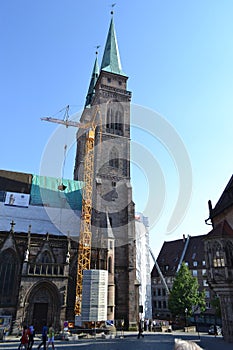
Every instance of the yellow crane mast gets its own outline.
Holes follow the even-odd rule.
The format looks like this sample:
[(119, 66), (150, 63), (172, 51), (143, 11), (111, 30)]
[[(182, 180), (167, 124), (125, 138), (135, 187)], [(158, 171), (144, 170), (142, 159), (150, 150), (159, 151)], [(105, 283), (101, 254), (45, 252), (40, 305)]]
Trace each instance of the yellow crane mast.
[(82, 288), (83, 270), (87, 270), (90, 269), (91, 257), (91, 240), (92, 236), (91, 229), (92, 199), (94, 166), (94, 151), (95, 133), (95, 129), (89, 129), (86, 136), (85, 150), (84, 169), (84, 187), (82, 199), (82, 210), (79, 241), (78, 256), (77, 271), (76, 292), (75, 311), (75, 315), (81, 315), (82, 292)]
[(77, 268), (76, 291), (75, 308), (74, 306), (75, 315), (80, 316), (81, 314), (82, 292), (83, 270), (87, 270), (90, 269), (91, 257), (91, 241), (92, 237), (91, 226), (92, 204), (93, 183), (94, 169), (94, 156), (95, 134), (96, 125), (94, 123), (98, 111), (97, 107), (93, 115), (92, 121), (84, 124), (73, 121), (68, 120), (68, 115), (69, 105), (66, 108), (66, 119), (64, 120), (59, 119), (50, 117), (41, 118), (41, 120), (65, 125), (66, 127), (70, 126), (87, 129), (86, 136), (84, 159), (84, 185), (82, 197), (82, 208), (79, 240), (78, 253)]

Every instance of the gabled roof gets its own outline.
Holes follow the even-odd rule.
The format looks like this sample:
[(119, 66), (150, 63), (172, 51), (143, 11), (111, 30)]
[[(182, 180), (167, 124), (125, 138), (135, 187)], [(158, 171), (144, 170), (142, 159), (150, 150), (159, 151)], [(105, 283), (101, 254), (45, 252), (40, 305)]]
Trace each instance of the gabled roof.
[(233, 175), (232, 175), (229, 181), (220, 198), (215, 206), (216, 207), (212, 209), (210, 213), (210, 218), (212, 218), (214, 217), (226, 209), (231, 206), (233, 206)]
[(105, 46), (102, 62), (101, 66), (101, 70), (120, 75), (126, 76), (126, 75), (122, 70), (120, 58), (117, 41), (114, 24), (113, 18), (112, 16), (109, 29)]
[[(174, 276), (176, 273), (185, 245), (187, 238), (184, 237), (183, 239), (176, 240), (168, 242), (164, 242), (158, 257), (157, 262), (164, 276)], [(195, 260), (200, 268), (203, 260), (205, 260), (204, 255), (204, 247), (203, 240), (207, 235), (200, 235), (198, 236), (192, 236), (194, 237), (189, 236), (189, 242), (183, 260), (184, 262), (188, 262), (189, 266), (192, 267)], [(155, 265), (151, 273), (151, 277), (158, 277), (159, 275)]]
[(233, 238), (233, 230), (232, 228), (226, 220), (223, 221), (218, 224), (218, 225), (207, 234), (206, 239), (213, 238)]

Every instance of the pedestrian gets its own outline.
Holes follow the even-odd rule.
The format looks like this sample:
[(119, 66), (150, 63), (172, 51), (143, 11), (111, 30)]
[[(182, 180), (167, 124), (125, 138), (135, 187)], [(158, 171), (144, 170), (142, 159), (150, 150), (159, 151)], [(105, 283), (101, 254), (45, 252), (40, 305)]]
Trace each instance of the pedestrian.
[(215, 338), (218, 334), (217, 327), (215, 323), (214, 325), (214, 332)]
[(139, 319), (138, 326), (138, 334), (137, 338), (139, 339), (141, 335), (144, 339), (143, 329), (142, 325), (142, 321), (140, 320)]
[(29, 336), (28, 349), (29, 350), (31, 350), (33, 346), (34, 342), (35, 330), (33, 325), (31, 324), (29, 327), (28, 332)]
[(156, 321), (154, 319), (152, 322), (152, 329), (155, 333), (156, 327)]
[(42, 345), (43, 345), (44, 350), (46, 350), (46, 344), (47, 338), (48, 328), (46, 324), (45, 323), (42, 329), (42, 341), (39, 345), (38, 348), (39, 350)]
[(20, 340), (20, 344), (18, 348), (18, 350), (20, 349), (24, 349), (23, 348), (27, 350), (28, 350), (28, 344), (29, 340), (28, 335), (28, 330), (27, 326), (24, 326), (23, 328), (22, 335)]
[(50, 344), (52, 345), (52, 349), (54, 349), (54, 329), (52, 325), (52, 324), (49, 325), (48, 336), (47, 350)]
[(4, 327), (3, 332), (3, 339), (2, 337), (3, 343), (5, 341), (6, 337), (7, 331), (6, 327)]

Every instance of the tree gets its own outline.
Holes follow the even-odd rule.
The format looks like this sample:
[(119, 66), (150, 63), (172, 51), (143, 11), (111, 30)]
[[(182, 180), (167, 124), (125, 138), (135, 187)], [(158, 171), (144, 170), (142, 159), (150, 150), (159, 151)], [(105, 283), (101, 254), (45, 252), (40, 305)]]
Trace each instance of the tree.
[(173, 285), (172, 289), (170, 293), (168, 303), (168, 307), (173, 316), (180, 316), (182, 317), (191, 316), (195, 310), (199, 309), (204, 312), (205, 308), (205, 291), (199, 292), (199, 286), (197, 278), (193, 277), (189, 269), (184, 262), (181, 267), (176, 276)]

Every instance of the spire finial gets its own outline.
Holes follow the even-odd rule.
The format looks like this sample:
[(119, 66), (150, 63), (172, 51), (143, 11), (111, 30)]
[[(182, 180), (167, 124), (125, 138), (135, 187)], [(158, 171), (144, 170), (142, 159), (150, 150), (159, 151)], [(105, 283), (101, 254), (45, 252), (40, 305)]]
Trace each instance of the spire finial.
[(96, 47), (95, 45), (96, 51), (95, 53), (97, 57), (98, 53), (98, 49), (99, 49), (101, 45), (97, 45)]
[(114, 3), (110, 6), (112, 7), (111, 14), (112, 16), (114, 13), (113, 9), (116, 4), (117, 3)]
[(10, 224), (11, 226), (11, 232), (14, 232), (15, 221), (14, 223), (13, 218)]

